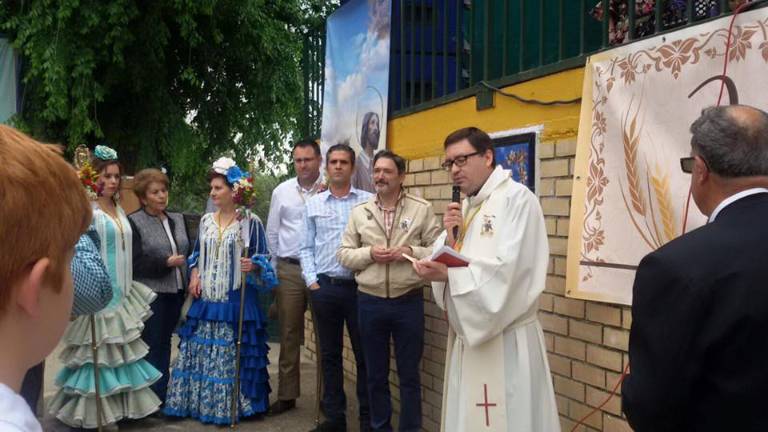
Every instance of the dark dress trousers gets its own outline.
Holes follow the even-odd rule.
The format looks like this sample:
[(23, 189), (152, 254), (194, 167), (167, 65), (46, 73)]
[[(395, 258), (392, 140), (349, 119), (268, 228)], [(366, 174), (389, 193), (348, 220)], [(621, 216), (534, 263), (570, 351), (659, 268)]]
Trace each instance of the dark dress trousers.
[(713, 222), (672, 241), (644, 258), (638, 268), (633, 289), (633, 320), (629, 342), (630, 372), (622, 386), (623, 409), (632, 427), (638, 432), (691, 431), (767, 431), (768, 383), (768, 193), (760, 193), (742, 198), (725, 207)]

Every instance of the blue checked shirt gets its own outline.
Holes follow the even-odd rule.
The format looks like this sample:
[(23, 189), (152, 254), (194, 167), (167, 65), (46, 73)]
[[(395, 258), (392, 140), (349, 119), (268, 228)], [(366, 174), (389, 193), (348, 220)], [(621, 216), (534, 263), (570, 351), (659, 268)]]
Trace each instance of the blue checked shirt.
[(99, 238), (92, 224), (86, 233), (81, 236), (75, 246), (75, 252), (71, 264), (71, 270), (73, 278), (74, 292), (72, 315), (84, 315), (96, 313), (105, 307), (112, 300), (113, 292), (110, 278), (99, 251)]
[(331, 277), (344, 278), (353, 278), (353, 273), (341, 265), (336, 258), (336, 253), (341, 244), (341, 238), (353, 207), (368, 200), (371, 193), (352, 187), (348, 195), (342, 198), (335, 197), (327, 190), (316, 195), (307, 201), (304, 214), (304, 233), (301, 247), (299, 253), (303, 277), (307, 287), (318, 281), (317, 274), (324, 274)]

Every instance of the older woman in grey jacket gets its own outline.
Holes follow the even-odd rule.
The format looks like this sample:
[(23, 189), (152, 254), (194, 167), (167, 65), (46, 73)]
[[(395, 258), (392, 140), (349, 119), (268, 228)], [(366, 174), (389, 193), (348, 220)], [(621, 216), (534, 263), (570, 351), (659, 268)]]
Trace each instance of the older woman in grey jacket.
[(149, 352), (145, 359), (164, 375), (151, 387), (164, 404), (166, 398), (171, 348), (171, 337), (180, 315), (188, 280), (186, 258), (190, 248), (186, 225), (181, 214), (167, 211), (169, 181), (166, 175), (157, 169), (144, 169), (134, 176), (134, 191), (142, 204), (142, 208), (128, 216), (133, 232), (133, 273), (134, 279), (148, 286), (159, 295), (151, 305), (153, 314), (145, 323), (142, 338), (149, 346)]

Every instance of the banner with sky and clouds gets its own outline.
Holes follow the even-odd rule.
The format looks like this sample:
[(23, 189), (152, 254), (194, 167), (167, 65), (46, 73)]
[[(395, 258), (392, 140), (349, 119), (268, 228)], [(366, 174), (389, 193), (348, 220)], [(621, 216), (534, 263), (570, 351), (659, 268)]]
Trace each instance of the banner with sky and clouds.
[(355, 174), (353, 178), (353, 186), (373, 192), (371, 159), (377, 150), (386, 148), (387, 99), (389, 76), (391, 0), (351, 0), (331, 15), (327, 21), (324, 99), (321, 132), (323, 155), (331, 145), (347, 142), (357, 153)]

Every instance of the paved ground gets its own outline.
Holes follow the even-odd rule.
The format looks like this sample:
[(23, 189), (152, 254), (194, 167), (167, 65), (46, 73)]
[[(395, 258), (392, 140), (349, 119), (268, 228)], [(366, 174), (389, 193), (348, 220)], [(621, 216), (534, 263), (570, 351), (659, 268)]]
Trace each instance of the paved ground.
[[(297, 400), (297, 408), (277, 417), (267, 417), (261, 421), (250, 421), (242, 423), (237, 429), (241, 431), (280, 432), (305, 432), (311, 430), (315, 424), (315, 416), (316, 372), (315, 363), (306, 357), (302, 355), (301, 374), (301, 385), (302, 397)], [(221, 430), (226, 428), (202, 424), (196, 421), (189, 420), (177, 421), (167, 421), (153, 418), (149, 418), (138, 421), (128, 422), (121, 422), (118, 426), (120, 430), (129, 431), (180, 431), (191, 432)], [(60, 367), (57, 360), (58, 349), (46, 360), (46, 370), (45, 393), (46, 402), (55, 393), (54, 378)], [(276, 398), (277, 378), (277, 362), (279, 350), (279, 344), (270, 344), (270, 382), (273, 388), (272, 401)], [(43, 429), (48, 432), (60, 432), (71, 431), (68, 427), (47, 414), (42, 420)], [(349, 431), (354, 432), (358, 431), (356, 407), (351, 406), (348, 415)], [(351, 405), (356, 405), (356, 401), (353, 383), (347, 382), (347, 388), (346, 392)]]

